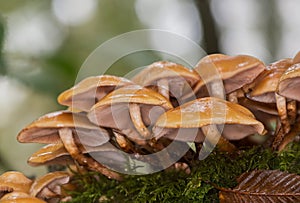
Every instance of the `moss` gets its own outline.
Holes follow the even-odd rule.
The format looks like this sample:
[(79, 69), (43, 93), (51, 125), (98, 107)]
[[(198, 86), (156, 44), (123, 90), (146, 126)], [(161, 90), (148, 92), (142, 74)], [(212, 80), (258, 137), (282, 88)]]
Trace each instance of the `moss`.
[(106, 178), (100, 174), (94, 173), (90, 173), (83, 175), (76, 174), (74, 180), (78, 186), (78, 191), (72, 191), (73, 200), (70, 202), (98, 202), (99, 198), (104, 202), (197, 202), (218, 202), (218, 187), (224, 187), (231, 188), (237, 185), (236, 178), (243, 173), (249, 171), (256, 169), (277, 169), (294, 173), (300, 174), (300, 143), (294, 143), (287, 148), (284, 152), (280, 153), (273, 152), (269, 149), (265, 149), (261, 147), (257, 147), (241, 150), (234, 154), (223, 153), (215, 151), (203, 161), (196, 161), (191, 165), (192, 170), (191, 174), (187, 175), (179, 172), (160, 172), (153, 174), (141, 176), (128, 176), (125, 181), (119, 182), (112, 180)]

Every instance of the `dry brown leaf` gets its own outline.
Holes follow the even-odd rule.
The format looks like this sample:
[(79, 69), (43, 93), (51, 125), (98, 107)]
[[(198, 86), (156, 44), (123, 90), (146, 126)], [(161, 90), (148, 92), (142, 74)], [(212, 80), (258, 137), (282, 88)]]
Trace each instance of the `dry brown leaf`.
[(300, 176), (298, 175), (280, 171), (278, 170), (257, 170), (242, 174), (238, 179), (238, 186), (233, 189), (220, 188), (220, 192), (219, 197), (221, 203), (249, 203), (253, 202), (258, 203), (295, 203), (300, 202)]

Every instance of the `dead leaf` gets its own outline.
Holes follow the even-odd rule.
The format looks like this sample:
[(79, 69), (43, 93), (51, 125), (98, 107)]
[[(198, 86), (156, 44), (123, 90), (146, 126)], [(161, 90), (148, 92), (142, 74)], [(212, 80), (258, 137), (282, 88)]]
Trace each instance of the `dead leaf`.
[(238, 179), (238, 186), (233, 189), (220, 188), (219, 198), (221, 203), (280, 203), (293, 203), (300, 202), (300, 176), (298, 175), (280, 171), (278, 170), (257, 170), (242, 174)]

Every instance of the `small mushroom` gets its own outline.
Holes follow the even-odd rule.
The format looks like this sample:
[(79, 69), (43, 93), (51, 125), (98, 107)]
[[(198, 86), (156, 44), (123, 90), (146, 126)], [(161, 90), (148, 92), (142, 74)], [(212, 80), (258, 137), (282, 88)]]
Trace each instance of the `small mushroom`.
[(300, 101), (300, 62), (298, 63), (293, 65), (286, 69), (284, 73), (283, 73), (278, 81), (278, 94), (285, 97), (289, 99)]
[(132, 78), (132, 81), (142, 86), (151, 88), (157, 91), (168, 99), (171, 96), (180, 101), (183, 96), (192, 91), (192, 89), (199, 79), (200, 79), (197, 73), (192, 70), (185, 67), (179, 64), (174, 63), (166, 61), (160, 61), (152, 64), (147, 67), (140, 72)]
[[(153, 129), (153, 132), (156, 139), (163, 137), (167, 137), (171, 139), (179, 140), (187, 142), (204, 142), (205, 137), (213, 144), (217, 144), (221, 150), (230, 151), (235, 148), (225, 139), (232, 140), (238, 140), (250, 135), (257, 133), (262, 134), (264, 133), (264, 128), (263, 124), (256, 120), (252, 113), (247, 109), (237, 104), (213, 97), (206, 97), (191, 101), (166, 112), (159, 117)], [(220, 125), (224, 125), (223, 132), (219, 132)]]
[(14, 192), (21, 192), (28, 193), (32, 183), (32, 180), (28, 179), (25, 175), (20, 172), (14, 171), (4, 172), (0, 177), (0, 198), (7, 193)]
[(104, 96), (115, 89), (128, 85), (134, 84), (129, 80), (125, 78), (109, 75), (101, 75), (99, 76), (95, 76), (89, 77), (83, 80), (73, 87), (65, 91), (59, 95), (58, 100), (60, 104), (68, 106), (74, 109), (78, 109), (83, 111), (87, 111)]
[[(200, 60), (194, 69), (200, 75), (201, 79), (198, 83), (194, 90), (197, 96), (197, 97), (201, 97), (208, 96), (205, 90), (206, 86), (212, 91), (217, 92), (222, 90), (222, 87), (216, 86), (219, 80), (222, 80), (224, 85), (226, 95), (231, 94), (240, 89), (253, 82), (261, 72), (263, 72), (265, 68), (264, 63), (254, 57), (246, 55), (229, 56), (221, 54), (213, 54), (207, 56)], [(219, 95), (222, 93), (216, 93)]]
[(12, 192), (7, 194), (0, 199), (0, 203), (46, 203), (46, 202), (42, 200), (35, 197), (33, 197), (28, 194), (24, 192)]
[(136, 143), (140, 145), (146, 145), (146, 140), (151, 139), (151, 133), (147, 127), (155, 122), (158, 117), (165, 111), (172, 108), (172, 104), (162, 95), (150, 89), (144, 88), (138, 85), (134, 85), (132, 86), (127, 86), (116, 90), (112, 92), (99, 101), (96, 105), (93, 106), (91, 110), (88, 114), (88, 118), (94, 123), (100, 126), (105, 127), (112, 128), (119, 131), (127, 136), (131, 140)]
[(45, 115), (34, 122), (21, 131), (18, 136), (18, 140), (21, 142), (52, 143), (62, 142), (65, 148), (72, 157), (74, 159), (81, 165), (88, 167), (91, 170), (97, 171), (111, 178), (121, 179), (120, 175), (106, 168), (91, 158), (83, 155), (78, 147), (78, 144), (81, 144), (85, 146), (99, 146), (109, 141), (110, 137), (107, 131), (104, 129), (91, 123), (86, 117), (84, 113), (74, 113), (66, 111), (60, 111)]
[(282, 128), (276, 136), (273, 143), (273, 148), (278, 148), (283, 139), (286, 134), (290, 137), (292, 135), (296, 136), (296, 133), (289, 133), (291, 125), (295, 124), (296, 125), (300, 125), (295, 122), (297, 116), (297, 101), (300, 102), (300, 93), (299, 89), (300, 85), (300, 63), (291, 66), (283, 73), (279, 80), (279, 83), (277, 89), (277, 95), (278, 111), (281, 118), (282, 124)]
[(30, 195), (42, 199), (46, 201), (48, 201), (51, 199), (57, 199), (59, 202), (59, 199), (63, 197), (62, 192), (62, 186), (65, 184), (69, 183), (70, 179), (70, 174), (67, 172), (58, 171), (50, 173), (49, 173), (35, 180), (30, 189)]
[(46, 144), (51, 144), (56, 143), (61, 141), (59, 134), (59, 130), (62, 128), (72, 128), (76, 135), (76, 142), (79, 142), (85, 145), (100, 145), (107, 142), (110, 139), (107, 131), (91, 123), (87, 118), (85, 114), (81, 113), (74, 113), (67, 111), (57, 111), (45, 115), (41, 117), (27, 126), (19, 133), (17, 138), (19, 142), (31, 143), (30, 142)]
[(251, 92), (247, 94), (247, 97), (252, 100), (265, 103), (275, 103), (276, 107), (280, 120), (281, 127), (278, 126), (274, 142), (278, 142), (278, 140), (281, 140), (284, 135), (289, 132), (292, 125), (295, 119), (289, 119), (288, 114), (294, 113), (296, 116), (296, 102), (293, 101), (291, 102), (286, 101), (286, 98), (280, 95), (277, 91), (280, 79), (286, 70), (293, 64), (293, 60), (289, 58), (283, 59), (275, 62), (269, 65), (264, 73), (258, 77), (256, 82)]
[(279, 81), (279, 80), (282, 75), (292, 64), (292, 59), (288, 58), (287, 59), (283, 59), (275, 62), (269, 65), (265, 71), (256, 79), (256, 83), (255, 84), (251, 91), (246, 96), (252, 100), (265, 103), (276, 103), (276, 97), (275, 95)]
[(74, 162), (72, 158), (68, 152), (65, 148), (62, 142), (60, 142), (53, 144), (49, 144), (43, 147), (39, 150), (33, 154), (31, 156), (28, 160), (28, 164), (32, 166), (49, 165), (65, 165), (74, 164)]

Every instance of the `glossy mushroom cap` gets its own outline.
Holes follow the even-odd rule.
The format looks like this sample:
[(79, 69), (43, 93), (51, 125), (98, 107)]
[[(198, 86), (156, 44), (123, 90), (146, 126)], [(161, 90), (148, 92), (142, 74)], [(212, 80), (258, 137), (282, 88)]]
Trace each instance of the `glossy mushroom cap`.
[(33, 197), (28, 194), (24, 192), (12, 192), (7, 194), (0, 199), (0, 203), (46, 203), (46, 202), (40, 199)]
[(94, 123), (100, 126), (113, 128), (118, 129), (127, 128), (129, 124), (127, 122), (131, 120), (128, 111), (128, 105), (132, 103), (139, 104), (141, 108), (143, 120), (148, 126), (152, 121), (157, 119), (160, 114), (169, 109), (172, 108), (172, 104), (164, 97), (158, 93), (150, 89), (144, 88), (138, 85), (133, 85), (131, 86), (127, 86), (116, 90), (112, 92), (106, 96), (93, 106), (91, 110), (88, 114), (88, 118)]
[(293, 62), (292, 59), (288, 58), (289, 59), (283, 59), (273, 63), (268, 66), (266, 71), (260, 75), (257, 79), (257, 81), (249, 94), (247, 94), (247, 97), (252, 100), (265, 103), (274, 103), (276, 102), (275, 93), (276, 92), (279, 81), (280, 78), (285, 71), (291, 66)]
[(28, 160), (27, 163), (32, 166), (49, 165), (63, 165), (74, 164), (73, 160), (65, 148), (63, 144), (64, 143), (59, 142), (54, 144), (49, 144), (43, 147), (33, 154), (31, 156)]
[[(206, 85), (205, 83), (210, 83), (219, 78), (223, 80), (225, 91), (226, 94), (230, 93), (242, 87), (247, 84), (250, 84), (265, 68), (264, 63), (254, 57), (246, 55), (229, 56), (221, 54), (213, 54), (207, 56), (200, 60), (194, 69), (200, 75), (201, 79), (197, 85), (195, 89), (196, 93), (198, 91)], [(216, 75), (216, 72), (218, 72), (219, 76)]]
[(75, 109), (79, 109), (84, 111), (88, 111), (95, 103), (107, 94), (115, 89), (128, 85), (134, 84), (129, 80), (125, 78), (109, 75), (101, 75), (97, 76), (89, 77), (83, 80), (73, 87), (65, 91), (59, 95), (58, 100), (59, 103), (73, 108)]
[(60, 138), (58, 132), (59, 129), (64, 128), (70, 128), (74, 129), (74, 132), (77, 133), (80, 138), (81, 139), (77, 141), (87, 145), (101, 145), (109, 140), (109, 136), (107, 132), (103, 129), (91, 123), (87, 118), (85, 114), (81, 113), (74, 113), (67, 111), (59, 111), (44, 115), (29, 125), (25, 128), (19, 133), (17, 138), (19, 142), (27, 142), (43, 143), (48, 144), (60, 142)]
[(287, 98), (295, 100), (300, 101), (300, 63), (299, 63), (290, 67), (284, 72), (279, 81), (278, 89), (278, 93), (283, 96)]
[(136, 75), (131, 79), (135, 83), (145, 87), (153, 87), (157, 86), (158, 81), (162, 79), (168, 80), (169, 85), (169, 89), (170, 95), (177, 98), (181, 97), (188, 92), (193, 90), (192, 88), (198, 81), (200, 79), (197, 73), (190, 69), (178, 64), (166, 61), (159, 61), (151, 64)]
[(19, 192), (23, 192), (28, 193), (32, 183), (32, 180), (28, 179), (25, 175), (19, 172), (15, 171), (4, 172), (0, 177), (0, 198), (6, 193), (15, 191)]
[[(225, 125), (221, 135), (230, 140), (238, 140), (252, 134), (258, 133), (262, 134), (264, 130), (263, 124), (256, 120), (253, 114), (247, 109), (237, 104), (220, 99), (211, 97), (204, 98), (201, 98), (184, 104), (176, 108), (170, 110), (161, 115), (158, 119), (153, 129), (154, 134), (157, 139), (163, 136), (169, 136), (173, 139), (177, 139), (185, 141), (204, 141), (204, 136), (201, 130), (196, 131), (194, 130), (209, 125)], [(192, 129), (195, 134), (188, 134)], [(176, 138), (174, 135), (178, 134), (178, 130), (180, 135)]]
[(30, 195), (43, 199), (47, 199), (61, 197), (62, 193), (62, 185), (63, 185), (68, 183), (70, 179), (70, 174), (66, 172), (58, 171), (50, 173), (49, 173), (35, 180), (30, 189)]

